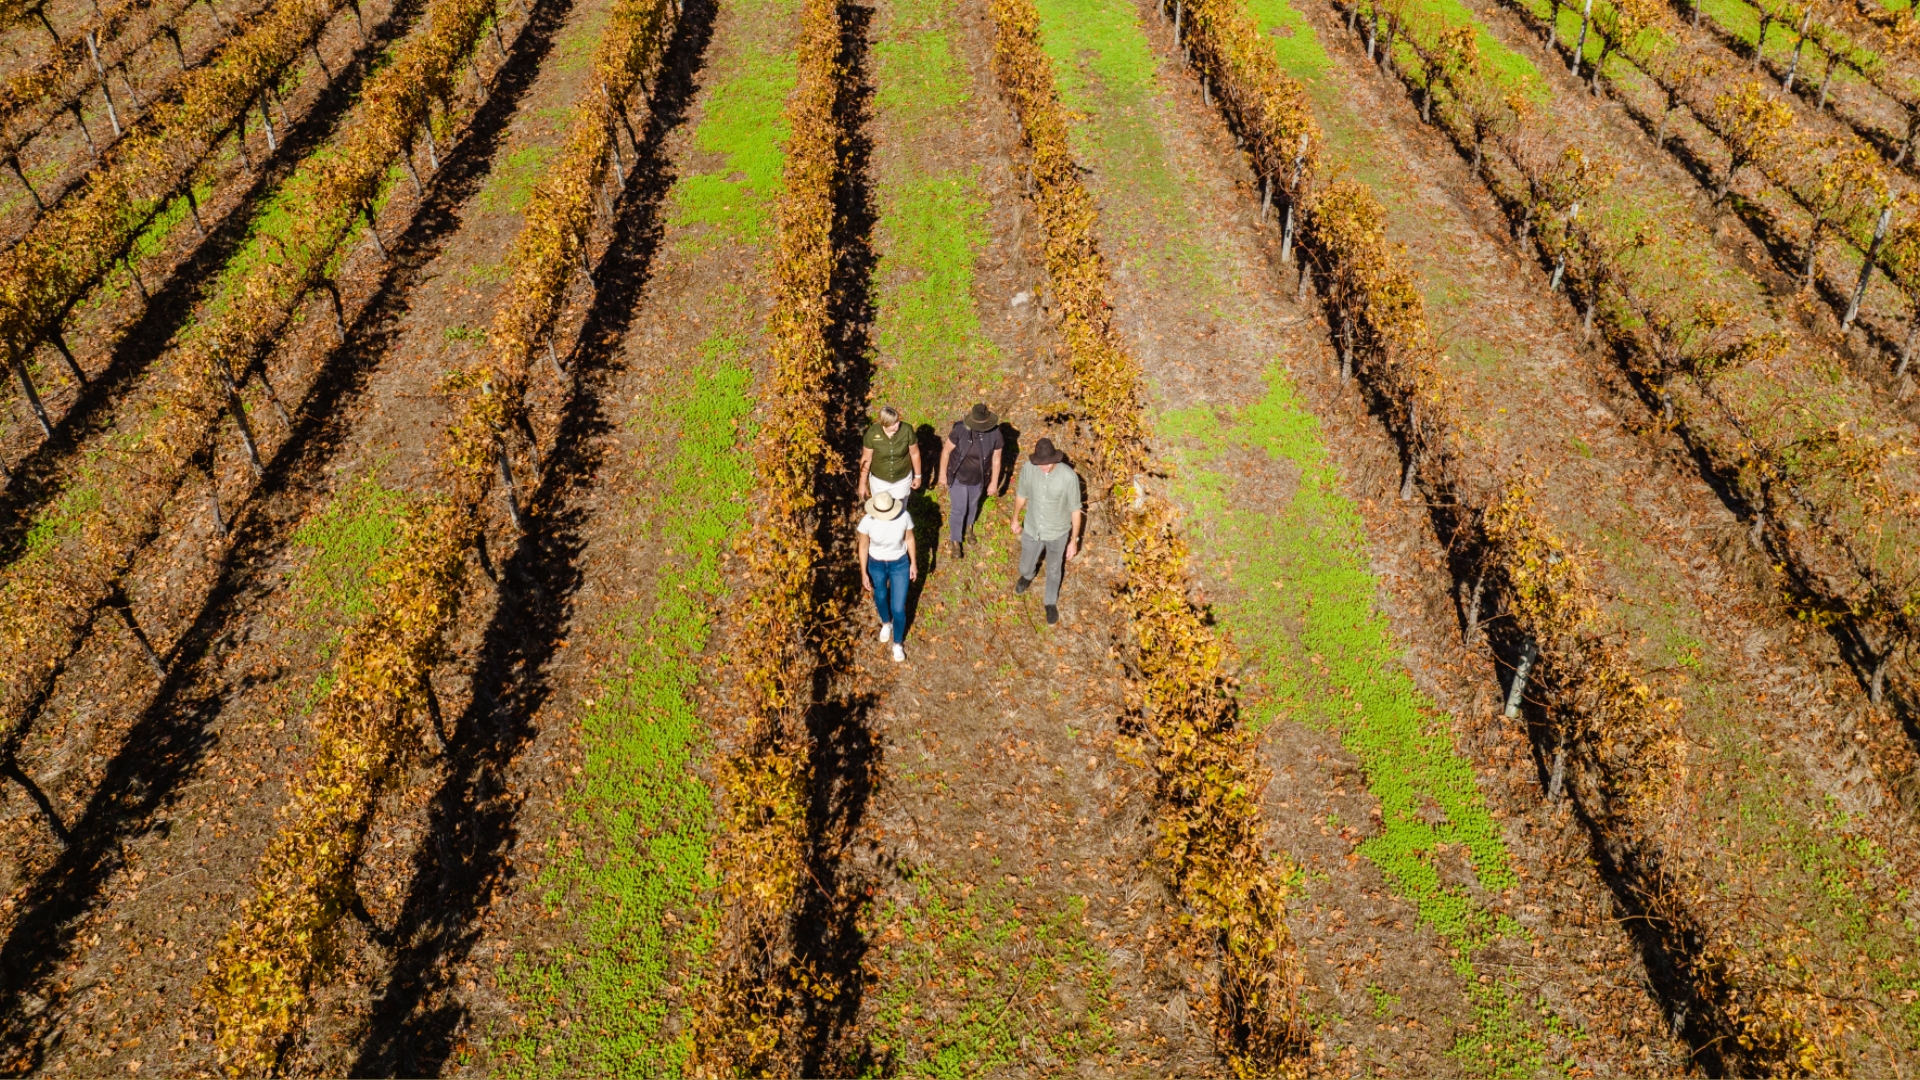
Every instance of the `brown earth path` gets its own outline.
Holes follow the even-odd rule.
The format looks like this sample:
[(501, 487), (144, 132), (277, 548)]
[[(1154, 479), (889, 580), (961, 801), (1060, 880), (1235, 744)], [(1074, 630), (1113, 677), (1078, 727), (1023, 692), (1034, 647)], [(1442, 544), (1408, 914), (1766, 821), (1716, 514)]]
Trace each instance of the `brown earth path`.
[[(143, 686), (124, 645), (97, 633), (58, 691), (26, 763), (47, 773), (42, 757), (85, 755), (90, 783), (56, 791), (75, 843), (38, 861), (21, 881), (7, 926), (9, 1051), (49, 1071), (209, 1073), (215, 1066), (192, 994), (251, 879), (254, 860), (275, 829), (286, 782), (304, 768), (305, 717), (336, 640), (366, 589), (364, 574), (391, 535), (398, 491), (433, 481), (421, 472), (439, 414), (434, 388), (465, 325), (458, 299), (482, 308), (501, 280), (463, 273), (498, 265), (520, 224), (512, 198), (515, 156), (556, 142), (578, 94), (600, 4), (548, 3), (513, 37), (506, 63), (483, 53), (492, 89), (456, 144), (442, 144), (443, 166), (417, 211), (400, 192), (383, 224), (391, 262), (366, 242), (351, 255), (344, 284), (351, 326), (349, 345), (339, 348), (322, 299), (275, 351), (280, 361), (316, 381), (291, 431), (278, 430), (263, 448), (270, 466), (261, 497), (244, 509), (226, 546), (213, 539), (205, 494), (182, 498), (181, 529), (143, 556), (132, 592), (174, 602), (154, 627), (174, 666), (155, 699), (100, 701), (96, 688)], [(370, 930), (355, 925), (341, 943), (346, 976), (323, 995), (318, 1037), (289, 1058), (295, 1071), (343, 1072), (371, 974), (386, 964)], [(359, 884), (369, 916), (390, 920), (402, 894), (403, 853), (443, 760), (418, 765), (378, 814)], [(487, 612), (490, 589), (477, 589), (457, 656)], [(501, 511), (492, 532), (510, 537)]]
[[(1010, 489), (985, 507), (963, 560), (946, 541), (946, 496), (920, 492), (910, 503), (923, 570), (901, 666), (876, 639), (872, 602), (858, 596), (849, 631), (855, 642), (854, 699), (874, 740), (871, 796), (852, 844), (851, 873), (869, 889), (862, 927), (867, 983), (842, 1060), (869, 1059), (903, 1075), (985, 1071), (1192, 1074), (1219, 1070), (1191, 959), (1178, 949), (1169, 897), (1149, 866), (1154, 838), (1140, 773), (1114, 758), (1117, 723), (1124, 714), (1121, 621), (1111, 602), (1120, 562), (1106, 508), (1091, 503), (1083, 553), (1068, 566), (1057, 627), (1045, 624), (1040, 581), (1023, 597), (1011, 593), (1017, 571)], [(1035, 223), (1010, 156), (1019, 136), (990, 68), (993, 27), (985, 5), (944, 0), (886, 0), (872, 8), (866, 125), (872, 236), (870, 391), (849, 432), (856, 435), (884, 403), (896, 405), (919, 429), (925, 469), (937, 478), (939, 441), (976, 399), (994, 407), (1009, 441), (1003, 467), (1009, 486), (1038, 438), (1051, 437), (1074, 459), (1086, 454), (1078, 432), (1044, 418), (1063, 396), (1064, 353), (1048, 312)]]
[[(1158, 440), (1177, 465), (1171, 488), (1189, 508), (1198, 586), (1242, 657), (1243, 697), (1275, 775), (1263, 803), (1272, 840), (1305, 874), (1291, 923), (1308, 965), (1308, 1006), (1326, 1068), (1336, 1073), (1523, 1074), (1550, 1064), (1612, 1073), (1669, 1060), (1628, 939), (1607, 927), (1611, 897), (1584, 867), (1579, 835), (1533, 834), (1538, 789), (1516, 791), (1467, 718), (1482, 714), (1497, 673), (1461, 648), (1447, 614), (1410, 603), (1409, 580), (1446, 574), (1447, 558), (1424, 517), (1397, 506), (1398, 453), (1327, 363), (1326, 329), (1312, 306), (1296, 304), (1278, 265), (1275, 220), (1257, 225), (1258, 194), (1216, 112), (1203, 102), (1153, 4), (1042, 4), (1043, 32), (1059, 34), (1075, 17), (1073, 40), (1049, 45), (1072, 107), (1088, 114), (1077, 143), (1103, 214), (1103, 247), (1115, 271), (1119, 322), (1149, 375)], [(1311, 610), (1372, 612), (1384, 646), (1348, 661), (1388, 668), (1345, 672)], [(1513, 921), (1500, 932), (1462, 934), (1445, 921), (1455, 902), (1415, 884), (1424, 866), (1470, 897), (1466, 918)], [(1312, 547), (1361, 543), (1356, 579), (1327, 574)], [(1399, 821), (1402, 786), (1411, 785), (1426, 821)], [(1371, 725), (1345, 725), (1337, 715), (1361, 705), (1380, 712)], [(1402, 759), (1375, 742), (1416, 739), (1423, 749)], [(1415, 700), (1413, 731), (1387, 725)]]
[(0, 518), (0, 549), (9, 559), (15, 552), (30, 509), (59, 489), (80, 447), (121, 419), (119, 408), (170, 336), (189, 320), (205, 285), (243, 237), (250, 216), (301, 157), (324, 140), (345, 112), (374, 58), (418, 20), (424, 0), (372, 0), (362, 5), (366, 37), (350, 8), (341, 9), (318, 38), (327, 68), (322, 73), (309, 50), (291, 68), (275, 120), (279, 148), (271, 153), (256, 114), (248, 129), (248, 147), (256, 168), (249, 172), (232, 143), (209, 155), (197, 188), (201, 218), (211, 235), (203, 239), (181, 205), (168, 209), (169, 224), (139, 242), (140, 279), (152, 293), (148, 301), (122, 265), (78, 302), (62, 330), (89, 384), (76, 385), (51, 343), (41, 343), (26, 360), (56, 436), (47, 441), (11, 371), (0, 388), (0, 459), (7, 471), (2, 507), (14, 513)]
[[(1830, 985), (1898, 1002), (1911, 974), (1900, 928), (1906, 906), (1896, 885), (1915, 858), (1912, 830), (1898, 806), (1899, 776), (1876, 776), (1870, 746), (1887, 738), (1889, 721), (1866, 710), (1829, 640), (1790, 623), (1742, 553), (1740, 525), (1679, 448), (1636, 427), (1646, 412), (1606, 358), (1584, 351), (1572, 313), (1546, 295), (1535, 264), (1513, 245), (1504, 222), (1450, 144), (1421, 124), (1400, 88), (1373, 69), (1329, 6), (1304, 2), (1286, 29), (1315, 35), (1331, 55), (1330, 67), (1303, 71), (1318, 113), (1389, 208), (1388, 235), (1408, 244), (1408, 252), (1479, 439), (1541, 477), (1556, 528), (1582, 545), (1608, 611), (1634, 632), (1627, 643), (1655, 692), (1678, 699), (1691, 754), (1685, 792), (1668, 807), (1657, 841), (1673, 878), (1694, 906), (1752, 957), (1793, 953)], [(1492, 716), (1469, 725), (1482, 738), (1501, 731), (1501, 744), (1477, 747), (1476, 757), (1501, 763), (1518, 789), (1544, 787), (1552, 748)], [(1545, 833), (1564, 829), (1561, 865), (1613, 858), (1602, 834), (1588, 850), (1581, 824), (1535, 798), (1530, 816)], [(1457, 582), (1443, 575), (1413, 574), (1432, 624), (1458, 624)], [(1700, 1005), (1689, 987), (1655, 979), (1657, 998), (1683, 1037), (1696, 1038), (1683, 1019)], [(1500, 683), (1478, 680), (1456, 715), (1487, 717), (1486, 698)], [(1898, 1027), (1854, 1040), (1843, 1053), (1875, 1054)], [(1645, 954), (1657, 968), (1686, 958), (1655, 950)], [(1823, 882), (1848, 881), (1844, 895), (1827, 900)]]

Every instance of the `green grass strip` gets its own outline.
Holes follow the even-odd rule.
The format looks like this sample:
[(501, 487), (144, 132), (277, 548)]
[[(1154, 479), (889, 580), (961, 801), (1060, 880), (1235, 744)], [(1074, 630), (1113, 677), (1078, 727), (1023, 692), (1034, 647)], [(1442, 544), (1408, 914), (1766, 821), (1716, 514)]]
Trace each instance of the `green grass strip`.
[[(1268, 700), (1255, 718), (1322, 716), (1361, 761), (1370, 790), (1382, 805), (1382, 832), (1359, 848), (1454, 953), (1453, 967), (1475, 1009), (1475, 1024), (1452, 1048), (1462, 1067), (1479, 1076), (1531, 1076), (1550, 1064), (1543, 1029), (1563, 1026), (1555, 1017), (1538, 1017), (1500, 973), (1483, 985), (1471, 956), (1500, 937), (1523, 936), (1522, 928), (1489, 912), (1482, 897), (1514, 886), (1512, 859), (1476, 785), (1470, 763), (1454, 751), (1448, 720), (1414, 689), (1384, 619), (1372, 610), (1379, 586), (1364, 561), (1367, 541), (1360, 517), (1340, 491), (1316, 421), (1277, 368), (1264, 401), (1225, 418), (1211, 405), (1162, 416), (1162, 429), (1177, 445), (1198, 446), (1182, 454), (1179, 495), (1197, 510), (1195, 544), (1199, 557), (1227, 568), (1242, 596), (1221, 610), (1231, 640), (1255, 659)], [(1165, 91), (1136, 8), (1119, 0), (1039, 0), (1042, 36), (1068, 107), (1084, 118), (1075, 133), (1076, 149), (1093, 171), (1105, 224), (1114, 203), (1144, 204), (1164, 235), (1183, 238), (1206, 233), (1154, 127)], [(1302, 13), (1274, 0), (1253, 5), (1284, 64), (1310, 81), (1317, 98), (1345, 100), (1330, 74), (1332, 65)], [(1271, 503), (1272, 491), (1255, 500), (1231, 498), (1225, 455), (1251, 451), (1293, 464), (1302, 475), (1294, 501), (1275, 514), (1243, 508)], [(1197, 242), (1177, 239), (1184, 249), (1157, 257), (1191, 264), (1201, 280), (1226, 281), (1221, 255)], [(1332, 134), (1337, 146), (1364, 131), (1356, 119)]]
[[(725, 244), (762, 245), (772, 239), (771, 208), (784, 188), (782, 148), (788, 136), (784, 105), (798, 78), (790, 44), (761, 39), (713, 63), (716, 80), (694, 134), (697, 171), (678, 180), (670, 196), (669, 223), (683, 229), (707, 226), (682, 240), (688, 252), (703, 252)], [(750, 0), (739, 5), (745, 19), (785, 20), (794, 0)], [(724, 164), (708, 164), (717, 156)]]
[(880, 170), (875, 195), (881, 211), (876, 230), (877, 340), (876, 388), (882, 401), (901, 407), (910, 423), (930, 423), (939, 431), (1000, 379), (1001, 354), (983, 332), (974, 294), (976, 264), (989, 239), (986, 221), (988, 202), (972, 170), (946, 167), (928, 157), (914, 136), (942, 126), (958, 133), (965, 121), (960, 106), (967, 100), (966, 73), (951, 44), (956, 22), (953, 0), (898, 0), (890, 6), (874, 49), (878, 75), (876, 99), (879, 124), (887, 134), (888, 159)]
[[(1256, 724), (1286, 718), (1329, 726), (1357, 758), (1382, 814), (1379, 832), (1357, 846), (1453, 953), (1452, 966), (1476, 1008), (1475, 1028), (1454, 1047), (1454, 1055), (1477, 1076), (1530, 1076), (1552, 1063), (1519, 995), (1502, 980), (1483, 987), (1472, 955), (1503, 938), (1525, 938), (1522, 927), (1487, 910), (1482, 898), (1517, 885), (1510, 854), (1477, 786), (1471, 764), (1455, 750), (1447, 718), (1413, 685), (1387, 622), (1374, 608), (1379, 586), (1366, 561), (1367, 535), (1356, 509), (1338, 490), (1338, 475), (1312, 415), (1277, 364), (1268, 374), (1269, 394), (1256, 404), (1232, 412), (1205, 405), (1162, 416), (1163, 431), (1180, 448), (1177, 495), (1195, 510), (1200, 557), (1235, 586), (1217, 610), (1236, 647), (1252, 661)], [(1297, 487), (1278, 511), (1261, 510), (1278, 496), (1269, 479), (1285, 471), (1298, 475)], [(1253, 481), (1235, 475), (1249, 456), (1262, 465)], [(1539, 1026), (1560, 1028), (1558, 1019), (1545, 1014)]]
[[(1222, 263), (1186, 199), (1199, 177), (1179, 164), (1161, 134), (1161, 124), (1174, 125), (1160, 82), (1160, 64), (1149, 47), (1135, 7), (1106, 0), (1037, 0), (1042, 44), (1053, 65), (1058, 90), (1067, 109), (1086, 120), (1075, 125), (1070, 137), (1077, 160), (1101, 163), (1087, 183), (1103, 201), (1101, 228), (1107, 240), (1107, 255), (1129, 269), (1146, 272), (1155, 283), (1217, 297), (1230, 291), (1220, 273)], [(1152, 237), (1155, 229), (1168, 238), (1164, 244)]]
[[(715, 827), (714, 794), (694, 767), (712, 748), (692, 698), (724, 585), (718, 560), (741, 528), (752, 492), (751, 353), (758, 330), (757, 307), (732, 286), (691, 299), (676, 318), (694, 314), (717, 326), (693, 355), (663, 358), (662, 371), (684, 373), (631, 426), (650, 432), (666, 456), (648, 467), (656, 483), (629, 514), (645, 524), (629, 542), (659, 551), (650, 597), (613, 618), (617, 655), (581, 716), (582, 769), (564, 798), (573, 847), (553, 841), (537, 883), (546, 908), (573, 928), (566, 947), (512, 957), (500, 977), (525, 1010), (519, 1029), (496, 1031), (491, 1043), (497, 1072), (518, 1077), (682, 1075), (690, 1048), (673, 1014), (691, 993), (715, 936), (710, 859)], [(694, 261), (729, 240), (744, 242), (772, 237), (770, 212), (782, 161), (783, 126), (751, 115), (768, 102), (775, 117), (795, 75), (791, 36), (798, 0), (761, 0), (724, 25), (714, 46), (716, 76), (693, 140), (699, 155), (668, 196), (678, 233), (669, 249), (673, 258)]]

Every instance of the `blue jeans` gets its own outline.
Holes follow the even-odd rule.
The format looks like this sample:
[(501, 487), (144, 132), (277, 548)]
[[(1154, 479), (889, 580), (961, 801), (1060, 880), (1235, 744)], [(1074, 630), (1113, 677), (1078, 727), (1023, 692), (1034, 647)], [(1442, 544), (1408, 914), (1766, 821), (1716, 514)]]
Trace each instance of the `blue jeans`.
[(892, 561), (867, 560), (867, 572), (873, 585), (873, 595), (880, 618), (893, 626), (892, 643), (903, 644), (907, 622), (907, 605), (911, 559), (904, 555)]

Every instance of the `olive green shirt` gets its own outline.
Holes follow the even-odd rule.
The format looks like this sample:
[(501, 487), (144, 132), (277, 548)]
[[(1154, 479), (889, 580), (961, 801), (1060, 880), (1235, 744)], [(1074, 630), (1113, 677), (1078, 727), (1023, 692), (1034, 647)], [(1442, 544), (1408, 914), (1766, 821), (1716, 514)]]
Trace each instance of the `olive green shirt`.
[(863, 439), (863, 447), (873, 452), (869, 471), (875, 479), (890, 483), (906, 478), (912, 473), (910, 453), (916, 442), (915, 430), (903, 418), (892, 436), (887, 436), (881, 423), (876, 422), (867, 429)]

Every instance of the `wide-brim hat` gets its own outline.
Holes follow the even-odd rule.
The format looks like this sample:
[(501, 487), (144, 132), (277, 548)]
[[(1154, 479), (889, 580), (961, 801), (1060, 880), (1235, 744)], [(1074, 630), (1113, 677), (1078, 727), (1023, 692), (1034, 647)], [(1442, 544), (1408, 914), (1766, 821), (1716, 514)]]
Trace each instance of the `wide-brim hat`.
[(904, 509), (904, 503), (886, 491), (876, 491), (865, 504), (866, 514), (882, 520), (890, 520), (899, 516)]
[(997, 416), (983, 403), (976, 403), (962, 422), (970, 430), (983, 433), (992, 430), (998, 426), (999, 422)]
[(1036, 466), (1057, 463), (1064, 461), (1065, 457), (1064, 453), (1057, 449), (1049, 438), (1041, 438), (1037, 442), (1030, 456), (1030, 462)]

